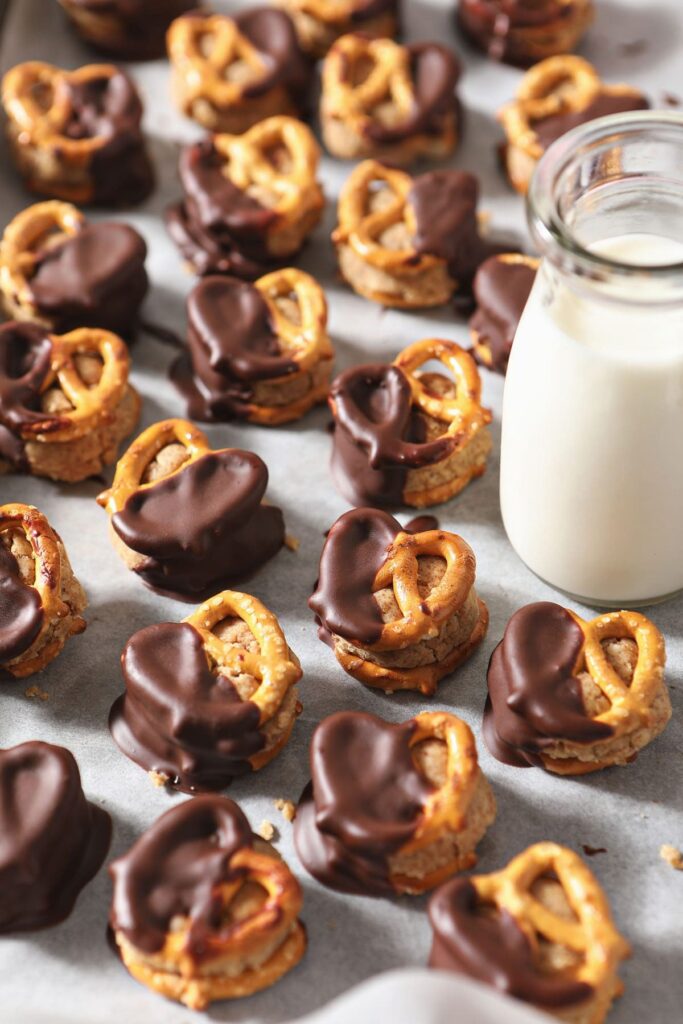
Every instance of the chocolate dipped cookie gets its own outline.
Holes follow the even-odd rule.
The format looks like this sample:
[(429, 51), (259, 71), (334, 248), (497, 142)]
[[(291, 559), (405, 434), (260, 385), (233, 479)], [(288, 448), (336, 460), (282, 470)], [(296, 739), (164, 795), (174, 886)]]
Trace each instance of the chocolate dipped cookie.
[(278, 552), (284, 542), (284, 523), (281, 510), (262, 501), (268, 482), (268, 469), (258, 455), (238, 449), (211, 450), (205, 434), (186, 420), (172, 419), (153, 424), (138, 437), (118, 462), (112, 487), (99, 495), (98, 502), (109, 512), (111, 541), (127, 566), (148, 585), (176, 595), (197, 596), (215, 592), (221, 583), (245, 578)]
[(2, 78), (2, 101), (8, 119), (7, 130), (10, 148), (18, 169), (29, 191), (81, 205), (124, 206), (135, 204), (146, 198), (153, 188), (154, 177), (141, 129), (142, 103), (131, 78), (117, 66), (105, 64), (88, 65), (72, 71), (66, 71), (44, 62), (29, 61), (12, 67)]
[(32, 740), (0, 752), (0, 934), (31, 931), (56, 925), (69, 916), (80, 892), (99, 870), (107, 854), (111, 838), (111, 819), (104, 810), (87, 801), (82, 788), (79, 770), (73, 755), (63, 747)]
[(149, 60), (164, 56), (166, 51), (166, 32), (171, 22), (182, 14), (198, 6), (197, 0), (59, 0), (77, 33), (84, 42), (98, 50), (124, 60)]
[(189, 415), (203, 421), (241, 419), (264, 425), (278, 425), (298, 419), (327, 396), (334, 354), (327, 330), (327, 303), (323, 291), (311, 276), (292, 267), (265, 275), (252, 284), (227, 276), (207, 276), (196, 284), (187, 301), (188, 325), (187, 350), (178, 357), (171, 370), (171, 377), (186, 401)]
[(343, 892), (376, 896), (400, 893), (417, 894), (432, 888), (454, 873), (476, 864), (474, 849), (495, 817), (495, 801), (487, 781), (479, 768), (474, 738), (468, 726), (456, 716), (442, 712), (420, 714), (402, 724), (391, 724), (371, 714), (341, 711), (323, 720), (313, 734), (310, 756), (312, 779), (302, 794), (294, 824), (295, 846), (304, 866), (320, 883)]
[(474, 278), (473, 289), (476, 308), (469, 321), (469, 327), (472, 340), (472, 352), (480, 364), (498, 373), (505, 374), (517, 327), (534, 283), (539, 262), (536, 258), (517, 253), (505, 253), (492, 256), (480, 266)]
[(224, 788), (236, 776), (258, 770), (274, 759), (287, 742), (301, 708), (296, 685), (302, 674), (299, 662), (288, 646), (277, 618), (255, 596), (226, 590), (205, 602), (183, 621), (162, 623), (141, 629), (127, 642), (121, 660), (126, 692), (112, 705), (109, 723), (112, 735), (121, 751), (147, 771), (157, 785), (165, 784), (191, 794)]
[(363, 508), (344, 513), (330, 529), (321, 555), (318, 583), (308, 604), (316, 614), (320, 638), (331, 647), (343, 670), (366, 685), (392, 692), (396, 690), (416, 690), (427, 696), (435, 694), (438, 682), (472, 654), (487, 632), (488, 610), (474, 589), (476, 561), (471, 549), (461, 537), (434, 527), (430, 517), (404, 528), (391, 516), (379, 510)]
[(516, 65), (526, 66), (554, 55), (572, 53), (593, 21), (595, 10), (593, 0), (459, 0), (457, 11), (458, 24), (465, 36), (492, 59)]
[(333, 43), (341, 36), (354, 32), (360, 32), (366, 37), (374, 39), (395, 36), (398, 29), (399, 15), (397, 0), (277, 0), (277, 3), (291, 16), (302, 49), (313, 57), (318, 58), (324, 57)]
[(289, 868), (270, 845), (252, 833), (248, 820), (235, 802), (221, 796), (199, 796), (167, 810), (111, 868), (113, 891), (110, 924), (123, 964), (134, 978), (155, 992), (199, 1011), (214, 1001), (248, 996), (274, 984), (300, 961), (306, 949), (306, 932), (298, 917), (302, 903), (301, 888)]

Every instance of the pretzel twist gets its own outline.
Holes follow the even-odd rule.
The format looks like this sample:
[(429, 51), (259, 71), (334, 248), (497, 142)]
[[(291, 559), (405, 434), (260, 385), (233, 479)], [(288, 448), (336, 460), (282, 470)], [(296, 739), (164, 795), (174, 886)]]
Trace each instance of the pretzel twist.
[[(481, 380), (474, 360), (471, 355), (454, 342), (441, 339), (424, 339), (413, 344), (401, 352), (393, 364), (402, 370), (410, 385), (413, 403), (430, 417), (448, 424), (443, 436), (458, 436), (464, 444), (480, 429), (491, 421), (491, 411), (481, 406)], [(451, 373), (456, 386), (455, 396), (438, 395), (431, 391), (418, 371), (426, 362), (437, 360)]]
[[(610, 725), (615, 737), (649, 721), (652, 702), (660, 686), (665, 659), (665, 646), (663, 637), (657, 627), (643, 615), (630, 611), (609, 612), (588, 621), (569, 611), (584, 635), (584, 645), (575, 672), (587, 671), (610, 703), (610, 707), (593, 720)], [(602, 646), (604, 640), (629, 638), (636, 643), (638, 652), (636, 665), (631, 683), (627, 685), (612, 666)]]
[[(255, 285), (268, 305), (272, 322), (284, 356), (294, 359), (302, 372), (308, 371), (322, 359), (333, 357), (333, 349), (326, 331), (327, 315), (327, 305), (323, 291), (311, 276), (294, 268), (286, 268), (269, 273), (256, 281)], [(291, 320), (275, 300), (289, 297), (293, 295), (297, 303), (299, 314), (299, 321)]]
[(97, 501), (111, 515), (122, 509), (131, 495), (136, 492), (148, 489), (158, 483), (159, 479), (145, 483), (142, 482), (145, 472), (162, 449), (174, 443), (184, 446), (188, 458), (175, 469), (165, 474), (164, 480), (183, 470), (188, 465), (211, 451), (207, 437), (202, 431), (187, 420), (179, 419), (169, 419), (151, 425), (133, 442), (118, 462), (112, 486), (97, 497)]
[(54, 200), (33, 204), (22, 211), (6, 226), (0, 247), (0, 289), (5, 294), (16, 298), (22, 306), (33, 307), (33, 299), (29, 282), (33, 275), (38, 255), (46, 246), (56, 244), (75, 236), (83, 229), (85, 217), (73, 204)]
[[(474, 876), (470, 879), (481, 901), (511, 915), (534, 949), (538, 948), (539, 936), (549, 942), (561, 945), (580, 955), (581, 961), (576, 969), (576, 979), (598, 989), (611, 979), (619, 961), (630, 953), (629, 945), (615, 929), (606, 897), (590, 870), (573, 851), (550, 842), (542, 842), (531, 846), (517, 856), (503, 870), (487, 875)], [(531, 892), (536, 880), (551, 873), (555, 875), (576, 918), (572, 920), (555, 914)]]
[[(229, 107), (239, 102), (242, 98), (246, 87), (265, 75), (267, 68), (262, 56), (245, 35), (241, 33), (232, 18), (218, 14), (204, 16), (180, 17), (173, 21), (167, 33), (167, 43), (170, 60), (183, 79), (183, 85), (190, 103), (205, 96), (217, 107)], [(238, 61), (248, 67), (248, 73), (236, 80), (229, 77), (229, 70)]]
[[(70, 610), (61, 597), (61, 558), (57, 538), (45, 516), (35, 507), (18, 503), (0, 505), (0, 535), (17, 531), (21, 532), (30, 546), (34, 569), (34, 579), (30, 585), (38, 592), (44, 615), (41, 630), (31, 646), (40, 645), (43, 636), (55, 619), (64, 618)], [(22, 663), (22, 674), (27, 674), (44, 666), (46, 652), (42, 650), (40, 655), (30, 657)]]
[[(466, 600), (475, 581), (476, 559), (469, 545), (460, 536), (439, 530), (430, 530), (416, 534), (400, 532), (389, 548), (386, 561), (377, 574), (373, 583), (373, 592), (390, 587), (401, 612), (401, 618), (384, 623), (379, 641), (367, 646), (370, 650), (381, 651), (402, 649), (418, 641), (438, 635), (440, 627)], [(447, 563), (442, 578), (425, 599), (421, 596), (418, 587), (418, 558), (427, 556), (440, 557)]]
[(534, 123), (548, 117), (582, 111), (591, 105), (601, 94), (618, 95), (634, 95), (637, 91), (626, 85), (605, 86), (591, 63), (577, 56), (566, 54), (548, 58), (535, 65), (525, 74), (517, 91), (516, 98), (501, 109), (499, 117), (512, 144), (524, 148), (532, 157), (541, 158), (543, 151), (534, 129)]
[[(300, 886), (284, 861), (257, 852), (250, 848), (241, 848), (230, 858), (229, 871), (233, 877), (216, 888), (214, 896), (224, 911), (228, 911), (231, 903), (243, 887), (250, 882), (265, 890), (266, 898), (262, 905), (242, 919), (232, 922), (229, 928), (219, 928), (204, 937), (202, 959), (209, 962), (231, 956), (248, 957), (266, 946), (294, 924), (302, 904)], [(197, 961), (188, 948), (188, 939), (193, 920), (183, 919), (178, 928), (168, 933), (163, 947), (158, 955), (164, 962), (173, 964), (180, 975), (185, 978), (197, 977)]]
[(30, 61), (15, 66), (5, 74), (2, 84), (3, 103), (10, 119), (19, 130), (22, 142), (56, 150), (72, 165), (85, 166), (90, 162), (95, 152), (109, 142), (109, 136), (97, 135), (75, 138), (65, 135), (64, 130), (73, 112), (68, 84), (80, 85), (103, 78), (112, 78), (120, 72), (111, 64), (86, 65), (70, 72), (40, 61)]
[[(414, 248), (396, 249), (385, 247), (380, 237), (394, 225), (404, 222), (411, 238), (417, 230), (415, 215), (408, 200), (414, 179), (408, 173), (373, 160), (366, 160), (359, 164), (349, 176), (341, 192), (338, 205), (338, 225), (331, 238), (335, 244), (347, 244), (367, 263), (384, 270), (399, 271), (403, 274), (419, 274), (444, 262), (439, 257), (429, 254), (417, 254)], [(374, 194), (372, 186), (383, 182), (390, 194), (379, 208), (371, 210), (371, 200)]]
[[(397, 121), (406, 120), (414, 110), (415, 94), (411, 71), (409, 50), (387, 38), (373, 39), (354, 33), (342, 36), (334, 43), (323, 64), (322, 77), (323, 98), (325, 113), (341, 119), (361, 133), (374, 121), (376, 108), (381, 104), (390, 104), (396, 111)], [(361, 82), (354, 82), (354, 68), (361, 64), (369, 69)]]
[[(287, 692), (301, 677), (302, 673), (298, 661), (290, 650), (277, 618), (256, 598), (247, 594), (226, 590), (205, 602), (193, 613), (184, 620), (195, 628), (202, 637), (207, 654), (213, 662), (237, 674), (246, 673), (258, 680), (258, 689), (248, 698), (259, 707), (261, 724), (271, 719), (280, 707)], [(249, 628), (259, 646), (259, 652), (255, 653), (219, 638), (213, 630), (218, 623), (231, 616), (241, 619)]]
[[(296, 222), (301, 214), (302, 204), (309, 208), (310, 192), (321, 193), (316, 178), (316, 173), (321, 152), (310, 129), (300, 121), (286, 115), (277, 115), (259, 122), (241, 135), (219, 134), (213, 136), (214, 148), (226, 161), (225, 174), (243, 192), (254, 188), (265, 191), (269, 195), (268, 205), (285, 224)], [(284, 150), (286, 161), (285, 169), (277, 168), (267, 155), (278, 149)]]

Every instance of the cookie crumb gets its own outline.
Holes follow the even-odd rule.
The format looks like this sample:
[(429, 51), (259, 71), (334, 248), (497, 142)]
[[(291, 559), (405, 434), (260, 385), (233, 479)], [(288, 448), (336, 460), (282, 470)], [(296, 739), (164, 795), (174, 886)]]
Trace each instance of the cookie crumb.
[(604, 853), (608, 852), (606, 848), (602, 847), (594, 847), (590, 845), (586, 844), (582, 844), (582, 850), (586, 856), (593, 856)]
[(279, 798), (274, 801), (274, 805), (282, 814), (285, 819), (290, 822), (293, 822), (296, 816), (296, 805), (291, 801), (283, 798)]
[(166, 785), (169, 780), (169, 776), (163, 773), (155, 771), (148, 772), (149, 777), (150, 775), (151, 780), (155, 786), (160, 788)]
[(268, 820), (264, 818), (257, 830), (257, 834), (264, 840), (268, 842), (272, 841), (276, 836), (276, 830), (274, 825)]
[(677, 848), (670, 844), (663, 844), (660, 848), (660, 857), (666, 862), (675, 870), (683, 870), (683, 853)]
[(36, 698), (42, 701), (46, 701), (49, 700), (49, 693), (40, 689), (40, 687), (35, 684), (28, 687), (25, 691), (25, 696), (30, 699)]
[(284, 541), (285, 546), (292, 552), (297, 552), (300, 547), (300, 543), (299, 539), (290, 534), (286, 534)]

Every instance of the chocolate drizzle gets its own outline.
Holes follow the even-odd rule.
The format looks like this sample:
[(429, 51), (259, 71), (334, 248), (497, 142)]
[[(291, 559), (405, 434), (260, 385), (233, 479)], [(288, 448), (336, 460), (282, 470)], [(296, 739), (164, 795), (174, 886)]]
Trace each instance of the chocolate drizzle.
[(33, 273), (28, 283), (32, 298), (40, 315), (50, 320), (55, 331), (62, 332), (85, 326), (101, 327), (121, 334), (130, 334), (139, 309), (148, 289), (148, 280), (144, 265), (147, 249), (145, 242), (136, 230), (124, 224), (109, 222), (85, 225), (76, 235), (38, 253)]
[(410, 469), (434, 464), (449, 455), (458, 440), (448, 436), (426, 442), (427, 429), (426, 420), (420, 410), (413, 407), (411, 389), (403, 372), (398, 367), (381, 364), (368, 364), (345, 371), (334, 380), (330, 389), (330, 403), (334, 417), (334, 426), (331, 470), (336, 485), (342, 494), (356, 505), (402, 505), (407, 474)]
[(206, 940), (211, 934), (220, 933), (223, 915), (219, 887), (239, 877), (239, 873), (229, 865), (234, 854), (253, 845), (253, 837), (248, 821), (236, 803), (221, 796), (199, 796), (167, 811), (139, 838), (129, 851), (109, 866), (114, 885), (110, 923), (115, 932), (120, 933), (137, 949), (149, 954), (158, 952), (163, 946), (174, 917), (189, 918), (190, 927), (184, 952), (200, 963), (208, 953)]
[(488, 671), (488, 695), (484, 715), (483, 734), (490, 752), (500, 761), (517, 767), (544, 766), (540, 754), (551, 745), (560, 741), (591, 744), (609, 737), (614, 732), (610, 726), (589, 717), (584, 706), (580, 683), (574, 674), (584, 645), (583, 632), (571, 615), (561, 606), (548, 602), (539, 602), (526, 606), (515, 613), (507, 625), (503, 639), (493, 652)]
[(396, 124), (385, 124), (378, 120), (371, 120), (365, 132), (374, 144), (385, 145), (399, 143), (417, 134), (437, 134), (443, 131), (445, 119), (449, 117), (458, 118), (458, 106), (455, 90), (461, 71), (460, 65), (452, 51), (442, 45), (434, 43), (418, 43), (407, 47), (414, 92), (414, 102), (412, 110), (406, 119)]
[(494, 256), (485, 261), (478, 270), (474, 279), (473, 289), (478, 308), (469, 321), (470, 328), (477, 336), (478, 343), (489, 348), (491, 359), (491, 369), (505, 373), (516, 330), (536, 277), (536, 270), (524, 262), (509, 262)]
[(170, 234), (182, 254), (199, 274), (218, 273), (232, 274), (247, 280), (254, 279), (279, 263), (268, 251), (267, 234), (276, 219), (277, 214), (237, 187), (225, 174), (225, 158), (215, 149), (211, 139), (207, 138), (182, 150), (179, 165), (179, 172), (184, 194), (184, 200), (167, 208), (166, 223)]
[(572, 16), (572, 4), (562, 3), (557, 0), (479, 0), (460, 0), (458, 8), (458, 23), (465, 34), (492, 59), (525, 66), (539, 59), (533, 46), (527, 51), (521, 39), (515, 38), (516, 30), (535, 30), (563, 22)]
[(651, 106), (644, 96), (634, 95), (612, 94), (603, 92), (586, 107), (581, 110), (554, 115), (533, 121), (531, 126), (541, 147), (545, 150), (555, 141), (572, 129), (597, 118), (624, 112), (647, 109)]
[(298, 370), (298, 363), (282, 354), (279, 340), (273, 328), (269, 306), (257, 288), (234, 277), (208, 276), (195, 286), (188, 299), (188, 351), (182, 354), (172, 367), (171, 377), (188, 401), (189, 414), (194, 418), (204, 420), (223, 420), (246, 415), (248, 403), (253, 399), (253, 384), (258, 381), (284, 377)]
[(312, 780), (302, 795), (294, 825), (294, 839), (298, 854), (307, 870), (322, 883), (340, 891), (368, 895), (380, 895), (394, 891), (390, 879), (390, 858), (414, 836), (424, 804), (434, 790), (415, 765), (409, 744), (416, 727), (414, 720), (394, 725), (368, 713), (339, 712), (323, 720), (314, 732), (310, 752)]
[(181, 594), (201, 594), (224, 583), (244, 578), (276, 553), (284, 542), (284, 522), (280, 508), (261, 504), (268, 480), (268, 469), (257, 455), (236, 448), (207, 453), (147, 488), (135, 491), (122, 508), (112, 516), (112, 527), (127, 546), (146, 558), (136, 571), (146, 583), (160, 589)]
[(54, 925), (68, 917), (80, 891), (98, 871), (109, 849), (111, 834), (111, 819), (107, 813), (86, 801), (82, 788), (78, 767), (71, 753), (62, 747), (34, 740), (0, 752), (0, 933), (37, 929)]
[(456, 280), (461, 288), (470, 288), (475, 272), (481, 263), (500, 248), (487, 242), (480, 237), (476, 211), (479, 192), (478, 180), (467, 172), (451, 170), (440, 170), (425, 173), (415, 177), (407, 199), (417, 223), (412, 245), (419, 255), (435, 255), (446, 261), (450, 276)]
[(36, 589), (23, 581), (17, 561), (8, 548), (0, 541), (0, 663), (6, 663), (19, 656), (29, 649), (38, 636), (43, 625), (44, 615), (41, 599)]
[(103, 52), (115, 55), (124, 60), (146, 60), (166, 56), (165, 34), (172, 21), (196, 6), (196, 0), (69, 0), (70, 5), (80, 8), (92, 18), (115, 19), (118, 28), (95, 36), (94, 27), (91, 35), (77, 26), (88, 43)]
[(129, 640), (121, 657), (126, 690), (112, 707), (109, 724), (113, 738), (123, 752), (148, 772), (153, 771), (167, 776), (172, 786), (185, 792), (221, 789), (235, 776), (251, 771), (249, 757), (263, 748), (266, 739), (259, 729), (260, 709), (250, 700), (242, 700), (232, 681), (227, 676), (211, 671), (201, 635), (189, 623), (163, 623), (139, 630)]
[(575, 980), (564, 971), (550, 972), (541, 970), (536, 964), (531, 943), (512, 915), (503, 910), (496, 913), (482, 913), (475, 887), (468, 879), (456, 878), (441, 886), (429, 901), (429, 916), (433, 931), (433, 943), (429, 963), (431, 967), (461, 973), (492, 986), (505, 994), (543, 1008), (558, 1009), (586, 1001), (594, 995), (594, 989), (587, 983)]
[(140, 202), (148, 196), (154, 185), (153, 171), (147, 154), (141, 129), (142, 103), (132, 80), (120, 69), (115, 74), (89, 78), (80, 82), (66, 77), (64, 83), (72, 114), (63, 129), (64, 136), (72, 139), (101, 138), (106, 141), (94, 151), (90, 167), (93, 189), (91, 202), (100, 205), (128, 205)]
[(0, 327), (0, 459), (7, 461), (13, 469), (23, 471), (27, 468), (22, 430), (47, 420), (40, 407), (41, 388), (50, 370), (52, 343), (45, 329), (29, 323), (8, 322)]

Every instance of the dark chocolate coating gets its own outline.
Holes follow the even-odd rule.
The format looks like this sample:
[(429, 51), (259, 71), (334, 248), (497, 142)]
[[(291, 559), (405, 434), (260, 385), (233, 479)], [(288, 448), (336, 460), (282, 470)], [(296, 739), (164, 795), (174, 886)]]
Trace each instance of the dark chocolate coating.
[(275, 554), (284, 543), (284, 521), (280, 508), (260, 504), (268, 481), (267, 467), (257, 455), (236, 448), (207, 453), (149, 488), (133, 492), (122, 509), (112, 515), (112, 527), (129, 548), (145, 557), (145, 561), (136, 571), (146, 583), (160, 589), (181, 594), (202, 594), (225, 583), (243, 579)]
[(48, 319), (56, 332), (65, 332), (83, 326), (99, 327), (124, 335), (130, 335), (137, 318), (139, 308), (148, 290), (148, 280), (144, 265), (147, 249), (144, 240), (134, 228), (117, 222), (86, 224), (76, 235), (38, 253), (34, 271), (28, 283), (32, 298), (40, 315)]
[(365, 131), (370, 140), (377, 145), (397, 144), (418, 134), (438, 134), (443, 131), (445, 119), (449, 117), (458, 118), (459, 109), (455, 90), (461, 71), (460, 64), (452, 51), (443, 45), (435, 43), (417, 43), (407, 47), (414, 92), (414, 104), (412, 110), (405, 120), (391, 125), (384, 124), (378, 120), (372, 120)]
[(525, 263), (510, 263), (494, 256), (485, 261), (478, 270), (474, 279), (473, 290), (477, 308), (469, 322), (470, 328), (478, 337), (479, 343), (488, 347), (491, 355), (491, 369), (501, 373), (505, 373), (517, 327), (536, 277), (536, 270)]
[(479, 907), (476, 889), (469, 879), (455, 878), (442, 885), (433, 895), (429, 904), (429, 916), (433, 931), (433, 942), (429, 962), (431, 967), (463, 974), (490, 985), (505, 994), (543, 1008), (556, 1009), (573, 1006), (594, 996), (594, 989), (586, 983), (572, 979), (562, 972), (551, 973), (537, 967), (530, 942), (513, 917), (506, 910), (484, 915)]
[(358, 505), (401, 506), (408, 470), (438, 463), (454, 450), (458, 440), (452, 437), (426, 441), (426, 422), (420, 410), (413, 407), (410, 386), (402, 370), (392, 365), (370, 364), (352, 368), (339, 375), (332, 383), (329, 398), (334, 417), (334, 423), (331, 471), (337, 489), (352, 503)]
[(150, 954), (158, 952), (162, 948), (173, 917), (180, 916), (190, 918), (190, 928), (185, 951), (196, 961), (201, 961), (206, 953), (206, 938), (221, 929), (221, 901), (216, 897), (219, 887), (240, 877), (229, 865), (234, 854), (253, 845), (253, 837), (248, 821), (236, 803), (226, 797), (203, 795), (175, 806), (162, 815), (135, 843), (127, 853), (110, 865), (113, 882), (113, 896), (109, 922), (115, 932), (120, 932), (137, 949)]
[(197, 0), (69, 0), (70, 4), (92, 15), (115, 19), (119, 27), (119, 33), (109, 33), (105, 39), (85, 39), (88, 44), (103, 52), (125, 60), (147, 60), (166, 56), (166, 32), (172, 21), (197, 6)]
[(298, 370), (298, 363), (282, 354), (278, 337), (273, 328), (269, 307), (259, 290), (252, 285), (232, 277), (210, 276), (198, 281), (187, 301), (188, 321), (187, 349), (172, 366), (171, 377), (188, 402), (188, 413), (195, 420), (226, 420), (246, 416), (248, 403), (253, 399), (253, 384), (258, 381), (284, 377)]
[(65, 83), (71, 106), (71, 115), (63, 130), (64, 135), (74, 140), (101, 136), (107, 141), (94, 151), (90, 167), (93, 191), (90, 201), (94, 204), (118, 206), (136, 204), (149, 196), (154, 184), (154, 177), (141, 130), (142, 106), (139, 95), (130, 77), (120, 69), (112, 76), (104, 75), (80, 83), (66, 78)]
[(294, 840), (299, 857), (308, 871), (323, 884), (340, 891), (368, 895), (381, 895), (395, 891), (390, 880), (389, 859), (414, 836), (424, 804), (434, 789), (417, 769), (408, 744), (417, 726), (414, 719), (401, 724), (390, 724), (373, 715), (356, 712), (339, 712), (324, 719), (314, 732), (310, 751), (312, 780), (303, 793), (294, 823)]
[(87, 802), (83, 793), (78, 767), (72, 754), (65, 748), (33, 740), (0, 752), (0, 933), (40, 929), (57, 924), (69, 916), (80, 891), (98, 871), (108, 851), (111, 837), (111, 819), (105, 811)]
[(435, 255), (447, 261), (450, 276), (458, 282), (460, 288), (469, 289), (476, 271), (483, 261), (500, 249), (480, 237), (476, 211), (479, 192), (478, 180), (467, 172), (451, 170), (436, 170), (415, 177), (407, 199), (415, 215), (416, 229), (412, 242), (417, 254)]
[(559, 114), (533, 121), (531, 125), (540, 145), (545, 150), (555, 141), (572, 129), (600, 117), (626, 112), (646, 109), (650, 107), (649, 101), (643, 96), (601, 93), (595, 100), (581, 111)]
[(7, 461), (14, 470), (27, 471), (24, 442), (21, 435), (23, 428), (46, 420), (46, 416), (40, 410), (40, 398), (41, 388), (50, 370), (52, 344), (46, 329), (33, 324), (13, 321), (0, 326), (0, 459)]
[(181, 202), (171, 205), (166, 212), (166, 222), (169, 233), (182, 254), (199, 274), (218, 273), (231, 274), (246, 280), (254, 279), (280, 264), (267, 250), (267, 232), (277, 218), (277, 214), (240, 189), (223, 173), (225, 160), (215, 149), (210, 137), (182, 149), (179, 164), (179, 171), (184, 197)]
[(273, 7), (261, 6), (240, 11), (233, 16), (239, 30), (259, 53), (267, 67), (263, 77), (248, 83), (244, 89), (244, 96), (249, 99), (262, 97), (276, 87), (283, 87), (287, 92), (291, 101), (302, 113), (310, 104), (310, 89), (312, 82), (313, 64), (307, 60), (300, 47), (294, 24), (286, 12)]
[(542, 766), (540, 755), (549, 745), (561, 740), (589, 744), (609, 737), (614, 732), (608, 724), (593, 720), (586, 713), (579, 682), (574, 674), (584, 643), (583, 633), (571, 615), (561, 606), (548, 602), (538, 602), (519, 609), (509, 621), (502, 640), (493, 652), (488, 669), (488, 697), (484, 714), (483, 732), (488, 749), (498, 760), (517, 767)]
[(523, 66), (538, 60), (536, 49), (528, 52), (510, 36), (511, 31), (535, 30), (570, 19), (573, 15), (572, 5), (550, 0), (543, 2), (523, 0), (459, 0), (458, 11), (458, 24), (466, 36), (492, 59)]
[(37, 590), (24, 582), (16, 560), (10, 550), (0, 543), (0, 663), (7, 662), (19, 656), (29, 649), (39, 634), (44, 622), (44, 613), (41, 600)]
[(248, 700), (242, 701), (233, 683), (228, 677), (211, 671), (201, 635), (189, 623), (162, 623), (139, 630), (129, 640), (121, 656), (125, 693), (112, 706), (109, 723), (112, 736), (122, 752), (147, 771), (165, 774), (173, 787), (191, 793), (224, 788), (235, 776), (252, 770), (248, 758), (263, 748), (265, 739), (259, 728), (260, 713), (256, 704)]
[(350, 15), (350, 20), (359, 31), (363, 31), (363, 22), (367, 20), (376, 18), (389, 13), (393, 14), (397, 19), (399, 15), (397, 0), (357, 0)]

